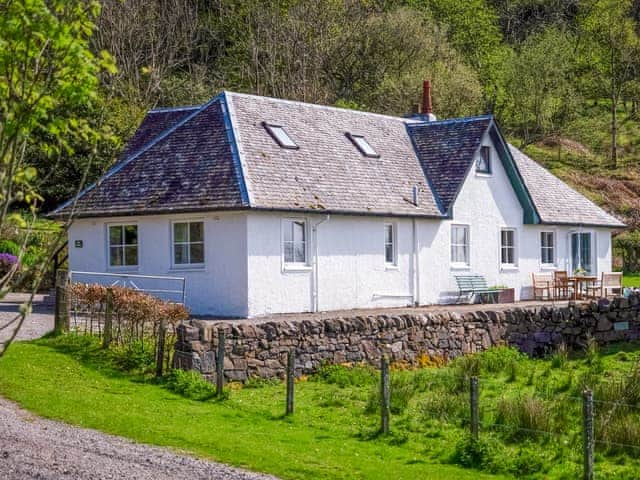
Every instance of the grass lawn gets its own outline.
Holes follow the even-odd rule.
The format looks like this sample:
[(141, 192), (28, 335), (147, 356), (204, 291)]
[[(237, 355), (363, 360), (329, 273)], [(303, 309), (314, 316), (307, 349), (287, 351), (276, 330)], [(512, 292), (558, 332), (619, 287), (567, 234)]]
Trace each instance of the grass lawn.
[(0, 393), (42, 416), (127, 437), (145, 443), (167, 446), (226, 463), (293, 479), (304, 478), (454, 479), (498, 478), (455, 466), (439, 464), (438, 449), (428, 449), (429, 440), (417, 435), (400, 443), (397, 437), (377, 438), (372, 436), (377, 424), (377, 416), (363, 413), (369, 389), (345, 388), (318, 382), (302, 382), (297, 385), (295, 416), (282, 419), (285, 391), (281, 384), (231, 390), (228, 400), (203, 402), (186, 399), (158, 385), (108, 369), (47, 346), (46, 342), (34, 343), (15, 343), (0, 361)]
[(640, 287), (640, 273), (634, 273), (632, 274), (624, 274), (623, 279), (623, 286), (626, 287)]
[[(388, 436), (378, 436), (377, 372), (367, 367), (325, 367), (318, 376), (296, 383), (296, 411), (293, 417), (283, 418), (285, 392), (283, 383), (252, 382), (252, 387), (229, 386), (227, 400), (194, 401), (176, 394), (146, 377), (123, 373), (108, 366), (94, 344), (81, 344), (68, 338), (14, 344), (0, 363), (0, 393), (43, 416), (128, 437), (141, 442), (167, 446), (219, 461), (288, 478), (471, 479), (494, 478), (572, 479), (582, 477), (580, 393), (585, 386), (592, 388), (598, 401), (622, 401), (633, 406), (610, 411), (604, 403), (597, 403), (596, 438), (640, 446), (640, 387), (640, 349), (633, 345), (623, 345), (599, 351), (593, 346), (587, 354), (569, 358), (563, 351), (545, 360), (533, 360), (505, 347), (453, 361), (446, 366), (392, 371), (392, 433)], [(596, 462), (597, 478), (633, 479), (640, 478), (640, 460), (635, 449), (607, 447), (598, 443)], [(468, 375), (480, 375), (481, 442), (468, 442)]]

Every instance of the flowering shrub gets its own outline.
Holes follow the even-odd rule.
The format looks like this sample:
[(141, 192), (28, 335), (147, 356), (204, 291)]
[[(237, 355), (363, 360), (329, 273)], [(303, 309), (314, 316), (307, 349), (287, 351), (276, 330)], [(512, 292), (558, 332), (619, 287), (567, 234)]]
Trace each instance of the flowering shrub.
[(0, 253), (0, 277), (1, 277), (8, 273), (13, 268), (19, 268), (19, 263), (18, 259), (15, 255), (8, 253)]

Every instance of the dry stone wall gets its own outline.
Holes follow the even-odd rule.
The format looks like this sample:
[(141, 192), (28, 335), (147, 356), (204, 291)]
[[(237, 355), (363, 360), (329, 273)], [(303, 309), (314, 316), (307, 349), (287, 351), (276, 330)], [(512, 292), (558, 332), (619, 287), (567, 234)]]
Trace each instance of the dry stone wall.
[(314, 320), (268, 322), (256, 324), (194, 320), (179, 326), (173, 364), (179, 368), (196, 370), (212, 380), (216, 370), (217, 331), (222, 328), (226, 333), (224, 371), (227, 379), (243, 381), (252, 376), (265, 377), (284, 376), (287, 352), (293, 348), (296, 352), (296, 370), (299, 375), (313, 373), (324, 363), (366, 362), (377, 365), (382, 354), (389, 354), (393, 361), (416, 362), (421, 355), (450, 358), (480, 351), (499, 344), (511, 345), (530, 355), (543, 355), (554, 350), (559, 344), (564, 343), (571, 348), (583, 348), (591, 336), (601, 343), (638, 339), (640, 335), (640, 294), (634, 294), (627, 298), (617, 298), (610, 302), (605, 300), (559, 308), (550, 306), (533, 309), (516, 308), (505, 311), (481, 311), (470, 313), (431, 313), (343, 317)]

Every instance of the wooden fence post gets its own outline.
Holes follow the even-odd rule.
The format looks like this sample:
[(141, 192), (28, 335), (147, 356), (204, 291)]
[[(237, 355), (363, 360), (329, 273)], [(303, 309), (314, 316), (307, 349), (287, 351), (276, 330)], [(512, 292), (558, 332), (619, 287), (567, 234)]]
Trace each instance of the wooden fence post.
[(381, 359), (381, 431), (384, 435), (389, 433), (390, 412), (390, 389), (389, 366), (389, 358), (384, 354)]
[(70, 311), (68, 285), (68, 271), (60, 269), (56, 272), (55, 295), (54, 333), (54, 334), (58, 335), (68, 331), (69, 329), (70, 315)]
[(164, 361), (165, 351), (166, 327), (164, 319), (161, 319), (158, 329), (157, 347), (156, 354), (156, 378), (162, 377)]
[(107, 288), (106, 292), (105, 305), (104, 319), (103, 336), (103, 348), (108, 349), (112, 340), (112, 327), (113, 305), (113, 292), (111, 288)]
[(294, 387), (295, 365), (295, 352), (292, 348), (288, 353), (287, 361), (286, 384), (286, 415), (291, 415), (294, 411)]
[(223, 392), (224, 382), (224, 370), (225, 348), (225, 335), (224, 331), (221, 327), (218, 331), (218, 344), (216, 362), (216, 396), (222, 396)]
[(593, 393), (590, 389), (583, 392), (583, 441), (584, 463), (584, 480), (594, 480), (594, 475), (594, 410)]
[(479, 424), (479, 399), (478, 378), (474, 376), (470, 380), (470, 395), (471, 429), (471, 435), (473, 440), (478, 440)]

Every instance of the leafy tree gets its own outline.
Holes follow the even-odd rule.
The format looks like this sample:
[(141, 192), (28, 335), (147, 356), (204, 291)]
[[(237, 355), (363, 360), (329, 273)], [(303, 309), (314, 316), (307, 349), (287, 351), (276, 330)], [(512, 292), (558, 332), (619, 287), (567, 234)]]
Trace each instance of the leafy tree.
[[(75, 113), (93, 104), (96, 100), (100, 73), (114, 70), (110, 57), (107, 53), (93, 54), (89, 47), (89, 40), (94, 28), (93, 21), (99, 13), (99, 3), (82, 0), (7, 0), (0, 3), (0, 232), (11, 223), (27, 226), (26, 217), (10, 209), (17, 205), (26, 206), (35, 214), (41, 197), (38, 186), (38, 170), (28, 162), (27, 151), (35, 149), (50, 161), (48, 168), (55, 168), (56, 158), (62, 154), (73, 154), (73, 144), (94, 145), (107, 135)], [(15, 337), (30, 307), (30, 300), (15, 318), (0, 327), (3, 339), (0, 343), (0, 357)], [(15, 267), (8, 269), (0, 279), (0, 296), (6, 294), (9, 282), (17, 274), (17, 262)], [(61, 234), (53, 244), (55, 249), (62, 241)], [(37, 266), (42, 273), (46, 266), (43, 262)], [(37, 146), (32, 143), (33, 137), (38, 139)]]
[(514, 133), (522, 137), (525, 145), (551, 134), (559, 134), (577, 112), (579, 99), (573, 83), (575, 38), (563, 31), (552, 27), (531, 35), (518, 46), (508, 65), (506, 82), (507, 102), (501, 119), (512, 128)]
[(581, 48), (586, 75), (592, 75), (595, 92), (608, 98), (610, 102), (611, 114), (611, 149), (609, 167), (616, 168), (618, 159), (618, 125), (617, 110), (625, 88), (635, 77), (635, 63), (640, 52), (640, 41), (636, 30), (637, 26), (630, 14), (632, 4), (630, 0), (593, 0), (584, 4), (580, 25), (581, 29)]

